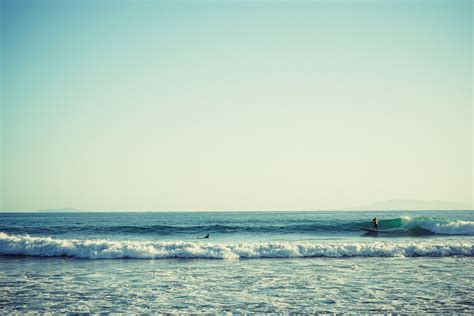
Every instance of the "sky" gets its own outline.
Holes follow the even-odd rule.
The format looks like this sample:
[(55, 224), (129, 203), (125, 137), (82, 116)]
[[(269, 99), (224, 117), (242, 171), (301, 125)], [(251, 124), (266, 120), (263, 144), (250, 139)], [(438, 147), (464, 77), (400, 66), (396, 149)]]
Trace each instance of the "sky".
[(91, 0), (19, 1), (1, 0), (1, 113), (1, 182), (0, 211), (20, 211), (67, 207), (94, 210), (317, 210), (357, 206), (390, 199), (414, 199), (473, 203), (472, 21), (472, 1), (125, 1)]

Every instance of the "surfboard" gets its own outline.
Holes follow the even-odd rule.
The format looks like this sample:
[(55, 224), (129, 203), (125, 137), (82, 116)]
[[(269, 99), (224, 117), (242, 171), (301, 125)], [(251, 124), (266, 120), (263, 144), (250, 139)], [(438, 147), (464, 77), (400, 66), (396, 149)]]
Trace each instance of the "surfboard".
[(376, 233), (380, 233), (381, 231), (373, 229), (367, 228), (359, 228), (362, 230), (368, 232)]

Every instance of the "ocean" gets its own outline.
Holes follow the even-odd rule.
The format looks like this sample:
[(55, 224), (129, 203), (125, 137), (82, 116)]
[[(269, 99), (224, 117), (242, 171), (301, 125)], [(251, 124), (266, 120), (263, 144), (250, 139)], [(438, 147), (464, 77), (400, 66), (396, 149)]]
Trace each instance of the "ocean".
[[(0, 312), (100, 313), (104, 312), (161, 313), (448, 313), (474, 313), (474, 211), (395, 211), (391, 212), (353, 211), (334, 211), (330, 212), (178, 212), (60, 213), (0, 213)], [(380, 219), (378, 235), (361, 231), (362, 226), (370, 228), (373, 216)]]

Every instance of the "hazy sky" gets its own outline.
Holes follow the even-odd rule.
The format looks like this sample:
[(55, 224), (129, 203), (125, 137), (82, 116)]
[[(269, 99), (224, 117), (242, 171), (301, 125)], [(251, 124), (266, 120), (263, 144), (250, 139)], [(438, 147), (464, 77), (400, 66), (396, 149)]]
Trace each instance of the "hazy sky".
[(363, 205), (376, 201), (397, 198), (472, 202), (472, 120), (472, 1), (257, 1), (56, 1), (1, 1), (1, 141), (1, 210), (30, 210), (68, 206), (96, 210), (310, 210)]

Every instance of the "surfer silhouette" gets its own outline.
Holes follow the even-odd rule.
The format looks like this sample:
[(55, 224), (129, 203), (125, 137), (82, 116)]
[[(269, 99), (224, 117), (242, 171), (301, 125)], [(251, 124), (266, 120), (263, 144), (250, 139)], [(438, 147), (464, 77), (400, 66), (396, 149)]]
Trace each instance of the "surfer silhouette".
[(202, 238), (204, 239), (209, 239), (209, 234), (208, 234), (204, 237)]
[(375, 216), (372, 221), (373, 227), (374, 230), (378, 230), (378, 225), (379, 221)]

